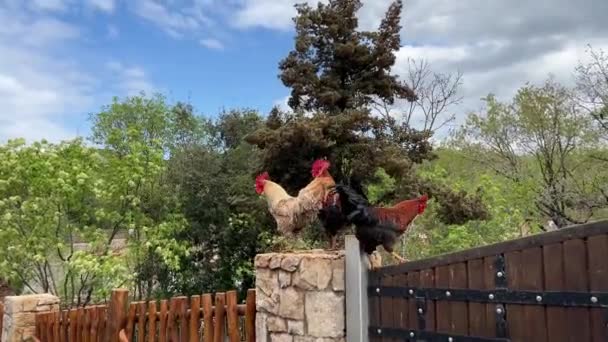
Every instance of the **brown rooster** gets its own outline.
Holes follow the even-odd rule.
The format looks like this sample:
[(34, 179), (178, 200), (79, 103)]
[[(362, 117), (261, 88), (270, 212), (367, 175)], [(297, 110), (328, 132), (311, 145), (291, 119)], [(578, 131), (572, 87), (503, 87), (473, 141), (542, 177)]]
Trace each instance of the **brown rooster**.
[(414, 199), (402, 201), (391, 207), (377, 207), (371, 206), (367, 200), (361, 195), (348, 186), (342, 185), (337, 185), (335, 189), (339, 195), (341, 211), (349, 223), (355, 224), (355, 234), (361, 245), (363, 250), (369, 255), (375, 251), (378, 245), (382, 245), (384, 249), (401, 262), (406, 262), (407, 260), (398, 255), (393, 248), (399, 237), (405, 232), (416, 217), (424, 212), (426, 208), (428, 197), (424, 195)]
[(308, 185), (299, 191), (296, 197), (289, 195), (286, 190), (278, 184), (270, 180), (267, 172), (263, 173), (256, 178), (256, 192), (261, 195), (265, 195), (268, 205), (269, 211), (277, 223), (277, 228), (281, 234), (288, 236), (292, 236), (300, 231), (315, 220), (322, 205), (329, 192), (334, 188), (335, 184), (334, 179), (326, 172), (329, 167), (329, 163), (325, 160), (318, 160), (313, 163), (311, 172), (314, 178)]

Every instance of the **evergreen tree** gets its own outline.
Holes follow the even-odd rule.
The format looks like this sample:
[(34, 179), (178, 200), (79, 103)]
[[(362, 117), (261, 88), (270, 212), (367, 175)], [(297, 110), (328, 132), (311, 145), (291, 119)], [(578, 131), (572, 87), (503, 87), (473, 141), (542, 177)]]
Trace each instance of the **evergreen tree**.
[(430, 132), (416, 130), (388, 116), (374, 116), (369, 108), (378, 101), (392, 105), (395, 99), (417, 100), (411, 88), (389, 71), (396, 61), (395, 54), (400, 47), (402, 1), (398, 0), (390, 5), (377, 31), (358, 31), (357, 11), (362, 5), (360, 0), (330, 0), (328, 4), (318, 4), (315, 9), (306, 4), (296, 5), (297, 15), (294, 19), (296, 31), (295, 48), (279, 63), (280, 79), (292, 91), (288, 102), (294, 113), (284, 113), (275, 108), (270, 114), (264, 127), (247, 136), (245, 140), (263, 150), (263, 165), (257, 172), (268, 171), (272, 178), (294, 194), (311, 180), (310, 167), (315, 158), (326, 157), (332, 162), (331, 173), (337, 181), (363, 186), (375, 180), (376, 171), (381, 168), (397, 181), (397, 189), (384, 198), (388, 202), (425, 192), (445, 204), (446, 218), (457, 222), (486, 217), (487, 213), (479, 198), (453, 193), (446, 189), (420, 180), (415, 175), (414, 164), (434, 158), (429, 140)]

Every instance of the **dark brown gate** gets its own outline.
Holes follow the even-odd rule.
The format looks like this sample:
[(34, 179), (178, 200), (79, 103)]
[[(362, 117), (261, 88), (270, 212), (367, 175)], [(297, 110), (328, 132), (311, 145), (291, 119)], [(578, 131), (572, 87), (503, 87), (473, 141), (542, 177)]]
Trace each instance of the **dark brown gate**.
[(469, 341), (536, 341), (541, 342), (578, 341), (608, 342), (608, 220), (582, 225), (470, 250), (378, 269), (369, 273), (370, 341), (444, 341), (448, 342)]

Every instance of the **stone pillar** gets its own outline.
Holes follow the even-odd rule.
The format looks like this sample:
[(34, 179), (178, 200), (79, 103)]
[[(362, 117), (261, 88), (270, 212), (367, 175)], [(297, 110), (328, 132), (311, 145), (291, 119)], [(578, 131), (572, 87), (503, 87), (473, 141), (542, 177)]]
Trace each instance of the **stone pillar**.
[(343, 251), (331, 251), (314, 250), (301, 252), (260, 254), (255, 258), (256, 278), (256, 305), (257, 309), (256, 326), (256, 342), (345, 342), (345, 302), (344, 281), (345, 257)]
[(35, 317), (37, 313), (55, 311), (59, 311), (59, 298), (49, 294), (35, 294), (37, 295), (9, 296), (4, 298), (5, 310), (3, 320), (2, 342), (12, 342), (23, 341), (35, 335)]

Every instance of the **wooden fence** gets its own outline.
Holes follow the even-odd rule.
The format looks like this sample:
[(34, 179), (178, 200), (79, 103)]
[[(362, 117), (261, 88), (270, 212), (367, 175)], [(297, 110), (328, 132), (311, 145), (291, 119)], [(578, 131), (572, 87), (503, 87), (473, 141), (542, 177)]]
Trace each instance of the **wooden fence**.
[(479, 248), (399, 265), (384, 267), (368, 273), (369, 339), (373, 341), (534, 341), (540, 342), (581, 341), (608, 342), (608, 221), (604, 221), (573, 227)]
[(0, 340), (2, 340), (3, 329), (3, 325), (4, 309), (4, 304), (0, 302)]
[(62, 342), (67, 341), (87, 342), (108, 341), (140, 341), (224, 342), (227, 337), (230, 342), (255, 342), (255, 290), (248, 290), (246, 304), (238, 304), (236, 291), (215, 294), (215, 298), (210, 294), (188, 297), (175, 297), (168, 300), (125, 303), (128, 293), (122, 289), (113, 292), (109, 306), (94, 306), (58, 312), (38, 314), (36, 318), (36, 335), (40, 341)]

